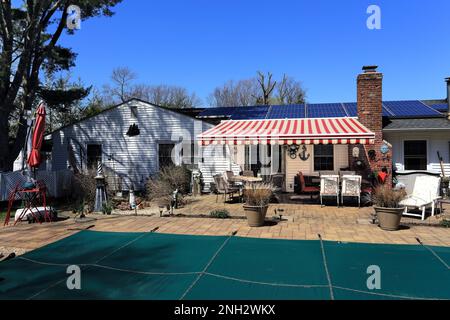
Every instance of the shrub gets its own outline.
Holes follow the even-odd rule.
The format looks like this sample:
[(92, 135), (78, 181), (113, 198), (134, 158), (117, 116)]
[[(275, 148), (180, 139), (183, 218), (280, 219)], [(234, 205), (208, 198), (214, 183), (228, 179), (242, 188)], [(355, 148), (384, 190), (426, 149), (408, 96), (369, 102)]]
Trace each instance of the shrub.
[(442, 220), (440, 224), (441, 224), (441, 226), (446, 228), (450, 228), (450, 220), (445, 219), (443, 220)]
[(86, 173), (78, 173), (74, 175), (73, 182), (73, 192), (72, 194), (75, 201), (77, 203), (84, 206), (88, 206), (90, 210), (94, 210), (93, 209), (95, 205), (96, 189), (96, 179), (95, 181), (96, 172), (90, 171)]
[(272, 197), (273, 193), (273, 185), (266, 183), (264, 184), (251, 184), (245, 186), (243, 191), (246, 204), (250, 206), (258, 206), (262, 207), (268, 205)]
[(147, 186), (147, 192), (149, 200), (154, 200), (165, 204), (170, 205), (171, 198), (174, 191), (178, 189), (180, 195), (186, 195), (190, 191), (191, 177), (191, 173), (186, 167), (182, 166), (168, 166), (163, 168), (155, 177), (149, 179)]
[(230, 217), (230, 214), (228, 210), (224, 209), (219, 209), (221, 210), (215, 210), (210, 212), (210, 217), (220, 219), (226, 219)]
[(112, 204), (108, 202), (107, 202), (103, 204), (102, 209), (103, 214), (110, 215), (112, 214), (113, 208)]
[(407, 193), (403, 190), (394, 190), (384, 185), (376, 188), (372, 197), (372, 201), (374, 205), (378, 207), (391, 208), (401, 208), (400, 202), (405, 199)]

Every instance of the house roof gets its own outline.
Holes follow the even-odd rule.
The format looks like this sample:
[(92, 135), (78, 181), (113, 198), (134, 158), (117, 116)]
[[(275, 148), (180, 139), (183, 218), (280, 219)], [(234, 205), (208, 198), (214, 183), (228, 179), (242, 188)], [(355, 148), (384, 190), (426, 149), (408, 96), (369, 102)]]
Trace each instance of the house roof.
[(430, 118), (408, 119), (390, 119), (386, 121), (384, 126), (383, 131), (392, 131), (415, 130), (421, 131), (436, 130), (450, 130), (450, 120), (444, 117), (439, 118)]
[[(321, 118), (340, 117), (357, 117), (357, 103), (322, 103), (320, 104), (277, 105), (267, 106), (233, 107), (205, 108), (197, 117), (201, 119), (205, 119), (224, 118), (234, 120), (279, 119)], [(434, 107), (424, 102), (417, 100), (411, 100), (407, 101), (383, 101), (383, 116), (390, 118), (436, 118), (443, 117), (443, 107), (440, 101), (433, 102)]]
[(196, 120), (202, 120), (196, 117), (200, 112), (205, 109), (197, 108), (199, 109), (193, 108), (184, 109), (170, 108), (161, 106), (151, 103), (147, 101), (136, 98), (132, 98), (124, 102), (104, 109), (100, 112), (96, 114), (86, 117), (75, 122), (57, 129), (45, 135), (47, 136), (51, 135), (56, 132), (63, 130), (67, 128), (78, 124), (82, 122), (95, 117), (101, 114), (108, 112), (124, 105), (126, 105), (134, 101), (140, 102), (146, 104), (162, 109), (180, 114)]

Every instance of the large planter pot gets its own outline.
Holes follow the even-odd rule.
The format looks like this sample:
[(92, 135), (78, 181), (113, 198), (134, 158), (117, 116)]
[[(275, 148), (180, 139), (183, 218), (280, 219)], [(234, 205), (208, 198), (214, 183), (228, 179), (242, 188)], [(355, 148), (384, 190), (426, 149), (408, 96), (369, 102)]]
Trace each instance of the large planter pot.
[(260, 227), (264, 225), (267, 212), (268, 208), (268, 205), (263, 207), (259, 206), (255, 206), (243, 205), (244, 209), (247, 219), (248, 225), (251, 227)]
[(378, 218), (380, 228), (387, 231), (394, 231), (398, 230), (400, 226), (400, 222), (404, 211), (405, 211), (405, 208), (392, 208), (374, 207), (376, 214)]

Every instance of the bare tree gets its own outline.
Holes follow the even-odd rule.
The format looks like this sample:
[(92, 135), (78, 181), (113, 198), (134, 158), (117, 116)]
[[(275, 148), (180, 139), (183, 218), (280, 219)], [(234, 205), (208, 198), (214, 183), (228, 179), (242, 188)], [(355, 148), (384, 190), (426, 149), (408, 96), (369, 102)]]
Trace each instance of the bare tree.
[(193, 93), (189, 93), (185, 88), (177, 86), (161, 85), (154, 86), (144, 85), (140, 85), (135, 87), (134, 97), (139, 98), (161, 106), (172, 108), (191, 108), (199, 106), (201, 103), (200, 99)]
[(305, 103), (305, 98), (306, 94), (300, 82), (296, 81), (291, 77), (284, 75), (281, 82), (277, 86), (277, 103), (282, 105), (291, 104), (301, 104)]
[(113, 87), (106, 85), (104, 89), (112, 98), (120, 100), (120, 102), (124, 102), (132, 98), (134, 88), (133, 81), (137, 79), (137, 75), (132, 70), (127, 67), (118, 67), (113, 70), (111, 75), (111, 79), (113, 83)]
[(113, 70), (111, 77), (112, 82), (112, 86), (108, 85), (104, 85), (104, 101), (106, 101), (110, 104), (122, 103), (134, 98), (144, 100), (157, 105), (172, 108), (191, 108), (201, 105), (201, 100), (193, 93), (189, 93), (187, 89), (179, 86), (162, 85), (134, 84), (134, 82), (137, 78), (137, 74), (127, 67), (121, 67)]
[(219, 107), (246, 106), (258, 105), (295, 104), (305, 103), (305, 93), (300, 82), (296, 81), (291, 77), (284, 75), (281, 81), (273, 81), (273, 74), (269, 72), (266, 74), (258, 72), (256, 77), (244, 80), (240, 80), (236, 82), (231, 80), (227, 82), (221, 87), (217, 87), (209, 97), (208, 101), (211, 105)]
[(257, 80), (253, 78), (251, 79), (241, 80), (237, 82), (229, 81), (221, 87), (216, 88), (209, 98), (209, 102), (213, 105), (220, 107), (239, 106), (249, 106), (257, 104), (257, 99), (255, 98), (259, 93)]
[(258, 76), (257, 80), (260, 86), (261, 94), (257, 99), (258, 104), (267, 105), (269, 105), (271, 101), (272, 94), (277, 84), (277, 82), (272, 80), (273, 76), (273, 74), (269, 72), (268, 71), (267, 76), (258, 70)]

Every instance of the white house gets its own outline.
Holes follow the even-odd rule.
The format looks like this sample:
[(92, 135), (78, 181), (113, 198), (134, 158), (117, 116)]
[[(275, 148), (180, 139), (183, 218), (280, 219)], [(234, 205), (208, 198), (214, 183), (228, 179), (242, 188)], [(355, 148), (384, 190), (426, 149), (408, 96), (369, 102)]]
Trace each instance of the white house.
[[(117, 190), (142, 189), (148, 177), (157, 173), (162, 166), (171, 162), (178, 165), (182, 163), (202, 171), (206, 191), (213, 180), (213, 175), (230, 170), (237, 174), (246, 169), (262, 175), (283, 174), (285, 179), (285, 191), (294, 192), (296, 174), (300, 171), (305, 175), (317, 175), (322, 171), (333, 171), (348, 170), (364, 172), (387, 170), (391, 179), (394, 165), (398, 171), (426, 171), (441, 174), (440, 154), (446, 174), (450, 176), (450, 121), (448, 117), (450, 107), (449, 98), (429, 101), (382, 101), (382, 86), (383, 74), (370, 65), (357, 78), (356, 103), (339, 103), (195, 109), (189, 110), (173, 110), (135, 99), (109, 109), (97, 115), (58, 130), (46, 137), (54, 142), (52, 152), (42, 169), (56, 171), (69, 168), (83, 170), (95, 166), (100, 160), (108, 172), (110, 184)], [(450, 82), (447, 78), (447, 91), (450, 96)]]
[(206, 182), (210, 183), (213, 172), (225, 171), (230, 169), (229, 154), (223, 154), (223, 147), (211, 147), (204, 151), (204, 162), (198, 155), (198, 145), (195, 141), (195, 136), (214, 126), (180, 111), (160, 107), (140, 100), (134, 99), (108, 109), (94, 116), (60, 129), (48, 136), (52, 141), (52, 152), (47, 161), (42, 166), (41, 170), (48, 170), (57, 171), (69, 168), (82, 171), (96, 167), (100, 160), (108, 174), (109, 182), (115, 190), (143, 189), (148, 178), (158, 172), (162, 166), (171, 163), (178, 165), (183, 163), (193, 167), (199, 167), (205, 175)]

